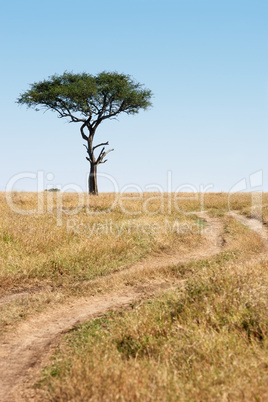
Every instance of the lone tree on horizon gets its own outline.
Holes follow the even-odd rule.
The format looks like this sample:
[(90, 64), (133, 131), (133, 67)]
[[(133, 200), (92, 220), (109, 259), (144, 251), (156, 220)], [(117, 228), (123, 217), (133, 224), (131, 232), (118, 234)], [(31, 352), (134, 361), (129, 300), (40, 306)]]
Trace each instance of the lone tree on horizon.
[[(150, 100), (152, 96), (152, 92), (148, 89), (144, 89), (143, 85), (133, 80), (129, 75), (121, 74), (114, 72), (101, 72), (95, 76), (85, 73), (75, 74), (68, 71), (61, 75), (54, 75), (45, 80), (32, 84), (29, 90), (21, 94), (17, 101), (18, 104), (24, 104), (38, 111), (42, 108), (56, 112), (59, 118), (65, 118), (70, 119), (70, 122), (81, 123), (80, 130), (82, 137), (86, 142), (85, 146), (88, 154), (86, 158), (90, 164), (90, 171), (88, 185), (90, 194), (98, 195), (97, 176), (97, 169), (98, 165), (107, 162), (106, 155), (114, 149), (105, 150), (105, 146), (110, 144), (107, 142), (94, 145), (93, 142), (97, 128), (104, 120), (114, 118), (121, 113), (132, 114), (138, 113), (140, 109), (146, 110), (151, 104)], [(95, 154), (96, 149), (102, 147), (98, 155)]]

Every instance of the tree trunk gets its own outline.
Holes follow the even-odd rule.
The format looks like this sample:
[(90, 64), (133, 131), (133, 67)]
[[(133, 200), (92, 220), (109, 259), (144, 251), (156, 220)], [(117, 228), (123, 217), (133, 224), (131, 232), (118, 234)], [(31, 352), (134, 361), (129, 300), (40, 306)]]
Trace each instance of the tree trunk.
[(90, 166), (90, 172), (88, 182), (89, 190), (89, 194), (96, 195), (98, 195), (97, 177), (97, 166), (95, 163), (91, 163)]

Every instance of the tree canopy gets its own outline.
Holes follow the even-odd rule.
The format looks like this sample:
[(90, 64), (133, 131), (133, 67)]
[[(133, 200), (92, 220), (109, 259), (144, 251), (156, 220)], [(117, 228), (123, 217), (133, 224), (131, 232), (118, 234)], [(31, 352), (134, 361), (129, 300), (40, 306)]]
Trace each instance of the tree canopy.
[(75, 74), (68, 71), (61, 75), (54, 75), (45, 80), (32, 84), (29, 90), (20, 95), (17, 101), (20, 104), (24, 104), (38, 111), (42, 108), (55, 111), (60, 118), (70, 118), (72, 122), (79, 122), (92, 121), (92, 126), (97, 126), (105, 119), (115, 116), (122, 112), (129, 114), (134, 114), (138, 113), (140, 109), (147, 109), (151, 104), (150, 99), (152, 95), (151, 91), (147, 89), (143, 89), (143, 85), (134, 81), (129, 75), (107, 72), (102, 72), (95, 76), (85, 73)]

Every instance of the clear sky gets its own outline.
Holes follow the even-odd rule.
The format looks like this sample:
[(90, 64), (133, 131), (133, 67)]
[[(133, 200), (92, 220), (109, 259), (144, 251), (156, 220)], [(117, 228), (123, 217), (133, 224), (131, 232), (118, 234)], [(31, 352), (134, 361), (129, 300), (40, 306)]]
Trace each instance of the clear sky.
[[(53, 172), (54, 178), (44, 182), (53, 186), (75, 184), (86, 190), (88, 163), (77, 123), (69, 124), (49, 112), (37, 112), (18, 106), (15, 102), (20, 93), (30, 88), (29, 84), (66, 71), (96, 73), (106, 70), (129, 74), (154, 92), (153, 108), (134, 116), (121, 116), (118, 121), (105, 121), (97, 133), (100, 142), (108, 140), (115, 151), (109, 154), (108, 162), (100, 167), (100, 173), (110, 175), (117, 181), (119, 190), (132, 183), (147, 191), (149, 185), (156, 184), (168, 191), (168, 177), (172, 179), (172, 191), (187, 183), (197, 189), (211, 184), (211, 191), (229, 191), (236, 183), (257, 171), (263, 170), (263, 190), (268, 191), (268, 23), (268, 0), (94, 0), (23, 0), (0, 0), (0, 12), (1, 128), (0, 158), (1, 162), (0, 190), (4, 190), (12, 177), (18, 173), (43, 171), (45, 176)], [(36, 190), (36, 181), (31, 179), (17, 181), (16, 190)], [(110, 181), (101, 177), (99, 183), (100, 191), (112, 190)]]

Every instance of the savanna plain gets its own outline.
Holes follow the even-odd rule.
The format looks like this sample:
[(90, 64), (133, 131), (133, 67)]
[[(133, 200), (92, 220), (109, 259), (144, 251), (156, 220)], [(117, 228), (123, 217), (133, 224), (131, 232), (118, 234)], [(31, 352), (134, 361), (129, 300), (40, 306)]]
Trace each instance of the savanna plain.
[(268, 193), (259, 194), (258, 203), (251, 193), (230, 194), (224, 193), (194, 194), (160, 194), (152, 193), (119, 195), (110, 193), (94, 196), (46, 191), (42, 193), (0, 193), (0, 401), (260, 401), (268, 401), (267, 307), (268, 227)]

